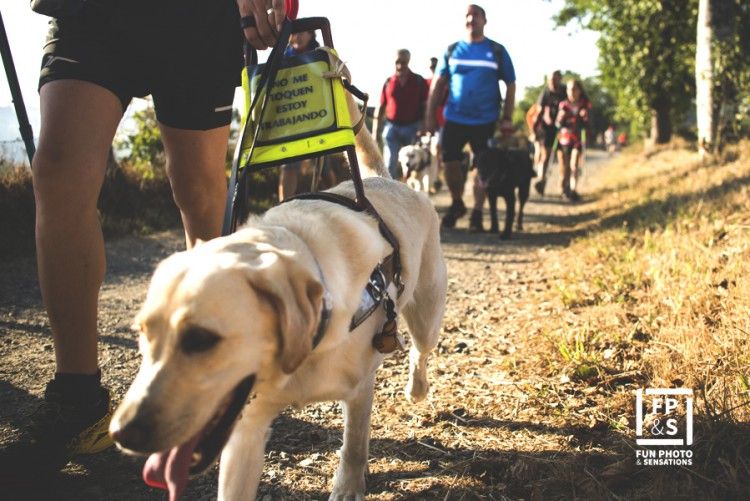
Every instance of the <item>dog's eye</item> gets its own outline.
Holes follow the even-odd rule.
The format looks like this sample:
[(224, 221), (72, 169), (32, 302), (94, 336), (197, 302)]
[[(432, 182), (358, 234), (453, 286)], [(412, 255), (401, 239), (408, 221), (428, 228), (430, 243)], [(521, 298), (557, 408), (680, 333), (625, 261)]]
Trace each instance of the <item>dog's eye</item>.
[(183, 352), (187, 354), (192, 354), (206, 351), (214, 347), (221, 339), (221, 337), (209, 330), (199, 327), (190, 327), (183, 332), (181, 339), (180, 346)]

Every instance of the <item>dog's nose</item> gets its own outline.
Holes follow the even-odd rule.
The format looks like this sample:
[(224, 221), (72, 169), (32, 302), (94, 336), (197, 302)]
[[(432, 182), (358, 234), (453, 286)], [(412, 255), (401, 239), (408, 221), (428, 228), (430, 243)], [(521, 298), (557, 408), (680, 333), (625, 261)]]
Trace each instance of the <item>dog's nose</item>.
[(119, 428), (110, 431), (111, 437), (124, 448), (136, 451), (143, 450), (150, 440), (151, 434), (151, 428), (144, 420), (136, 418), (130, 421)]

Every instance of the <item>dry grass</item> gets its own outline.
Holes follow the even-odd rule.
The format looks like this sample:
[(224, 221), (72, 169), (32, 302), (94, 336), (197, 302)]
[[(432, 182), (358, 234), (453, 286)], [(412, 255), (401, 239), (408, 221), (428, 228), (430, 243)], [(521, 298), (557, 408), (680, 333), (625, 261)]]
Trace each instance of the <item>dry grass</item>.
[[(750, 288), (743, 278), (750, 274), (750, 156), (725, 165), (699, 166), (687, 150), (654, 155), (644, 164), (625, 156), (612, 167), (602, 181), (610, 186), (619, 184), (623, 187), (600, 201), (601, 229), (577, 241), (565, 252), (559, 264), (563, 274), (558, 286), (566, 305), (574, 310), (583, 324), (560, 338), (570, 343), (571, 334), (590, 346), (598, 346), (597, 334), (603, 335), (606, 344), (635, 341), (649, 347), (639, 354), (639, 367), (650, 386), (683, 386), (700, 389), (709, 409), (746, 422), (750, 416), (750, 397), (748, 390), (750, 311)], [(602, 359), (604, 351), (596, 350), (586, 356)]]
[(539, 328), (547, 350), (556, 354), (539, 361), (546, 371), (599, 387), (599, 407), (607, 407), (605, 424), (633, 442), (632, 387), (686, 387), (696, 390), (696, 459), (692, 468), (679, 471), (652, 469), (644, 472), (653, 488), (643, 494), (653, 498), (659, 492), (686, 494), (691, 491), (711, 497), (740, 497), (746, 495), (750, 478), (750, 431), (747, 426), (750, 419), (750, 287), (744, 278), (750, 274), (750, 145), (745, 143), (725, 153), (726, 164), (702, 166), (696, 162), (695, 154), (680, 148), (667, 148), (644, 155), (632, 152), (617, 159), (600, 179), (599, 199), (593, 208), (600, 217), (586, 229), (588, 233), (559, 254), (556, 286), (565, 309), (565, 322), (549, 322)]
[(15, 165), (0, 157), (0, 257), (14, 253), (26, 253), (33, 252), (34, 230), (34, 197), (30, 169), (22, 165)]

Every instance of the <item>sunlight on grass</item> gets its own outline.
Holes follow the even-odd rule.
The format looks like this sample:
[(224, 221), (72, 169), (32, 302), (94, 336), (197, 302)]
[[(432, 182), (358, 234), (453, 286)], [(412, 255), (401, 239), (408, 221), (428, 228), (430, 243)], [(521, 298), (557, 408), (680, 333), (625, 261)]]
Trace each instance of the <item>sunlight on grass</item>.
[(586, 424), (594, 430), (600, 425), (633, 439), (633, 390), (646, 387), (683, 387), (693, 389), (696, 397), (697, 454), (701, 456), (700, 476), (710, 480), (706, 492), (739, 493), (750, 468), (738, 459), (750, 444), (738, 431), (750, 421), (750, 286), (745, 278), (750, 275), (750, 142), (746, 142), (725, 153), (725, 162), (701, 166), (695, 153), (677, 144), (645, 154), (632, 149), (616, 158), (595, 181), (593, 201), (582, 208), (599, 216), (578, 225), (583, 234), (560, 252), (551, 272), (554, 277), (550, 291), (560, 308), (536, 327), (544, 354), (534, 358), (550, 377), (560, 380), (555, 394), (567, 422)]
[[(565, 254), (562, 268), (567, 270), (556, 286), (566, 307), (574, 309), (581, 322), (597, 321), (595, 306), (619, 304), (627, 321), (619, 327), (625, 331), (635, 325), (652, 337), (642, 355), (643, 366), (652, 385), (667, 385), (678, 380), (687, 387), (706, 388), (705, 398), (720, 394), (736, 418), (750, 418), (749, 406), (740, 406), (748, 396), (741, 383), (748, 367), (747, 345), (750, 304), (750, 292), (742, 279), (750, 274), (750, 159), (746, 154), (737, 161), (724, 165), (699, 166), (690, 151), (668, 150), (644, 159), (632, 154), (619, 158), (603, 176), (605, 185), (621, 187), (617, 197), (604, 196), (599, 203), (603, 216), (597, 227), (585, 237), (577, 240)], [(569, 362), (571, 351), (561, 351), (563, 361)]]

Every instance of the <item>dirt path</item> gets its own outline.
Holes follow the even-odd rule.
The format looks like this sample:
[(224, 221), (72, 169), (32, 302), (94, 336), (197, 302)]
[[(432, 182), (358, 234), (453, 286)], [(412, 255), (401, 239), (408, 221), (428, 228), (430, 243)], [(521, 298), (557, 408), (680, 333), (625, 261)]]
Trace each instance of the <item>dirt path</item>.
[[(519, 386), (545, 380), (543, 375), (524, 372), (514, 352), (526, 333), (519, 327), (551, 312), (549, 305), (527, 301), (529, 294), (550, 288), (549, 266), (557, 251), (576, 235), (575, 225), (589, 216), (585, 201), (574, 206), (558, 197), (557, 176), (552, 177), (547, 198), (541, 199), (534, 193), (526, 211), (526, 230), (509, 242), (500, 242), (496, 235), (467, 233), (468, 218), (463, 218), (456, 229), (442, 233), (449, 274), (449, 298), (441, 343), (432, 367), (433, 394), (427, 403), (411, 408), (402, 396), (407, 371), (403, 354), (388, 359), (379, 376), (373, 422), (368, 499), (534, 498), (549, 482), (566, 481), (553, 473), (569, 462), (601, 462), (608, 456), (590, 436), (584, 445), (573, 428), (560, 428)], [(19, 258), (0, 263), (0, 443), (10, 440), (41, 394), (54, 369), (51, 339), (36, 280), (33, 258)], [(136, 372), (139, 361), (130, 323), (145, 294), (147, 282), (156, 262), (183, 246), (180, 230), (145, 237), (120, 239), (108, 245), (108, 276), (101, 294), (100, 354), (105, 382), (119, 401)], [(281, 416), (274, 427), (260, 493), (273, 499), (325, 499), (341, 438), (341, 412), (337, 404), (327, 403)], [(146, 488), (140, 480), (141, 462), (111, 451), (72, 462), (55, 483), (0, 495), (4, 499), (164, 499), (163, 493)], [(192, 482), (186, 499), (211, 499), (215, 498), (216, 470)], [(591, 151), (580, 187), (584, 195), (607, 158), (601, 152)], [(433, 199), (441, 212), (448, 204), (448, 195), (444, 191)]]

